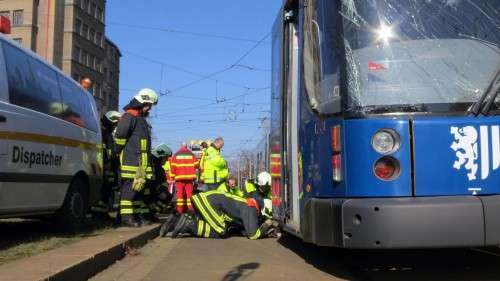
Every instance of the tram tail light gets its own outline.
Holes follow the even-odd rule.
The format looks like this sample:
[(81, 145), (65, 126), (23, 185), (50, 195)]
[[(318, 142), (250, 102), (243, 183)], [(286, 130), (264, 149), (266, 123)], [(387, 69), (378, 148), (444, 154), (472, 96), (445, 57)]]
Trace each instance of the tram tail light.
[(332, 178), (334, 182), (338, 183), (342, 181), (342, 159), (341, 154), (337, 154), (332, 156), (332, 169), (333, 175), (332, 173)]
[(0, 33), (9, 34), (11, 33), (11, 25), (10, 20), (6, 17), (4, 16), (0, 16)]
[(378, 160), (377, 161), (374, 166), (374, 172), (377, 177), (382, 180), (386, 181), (390, 181), (395, 179), (399, 177), (400, 173), (400, 164), (398, 160), (392, 157), (388, 156), (384, 156)]
[(331, 141), (332, 151), (335, 153), (340, 153), (341, 151), (341, 126), (339, 125), (337, 125), (331, 128)]
[(337, 125), (331, 128), (331, 137), (332, 159), (332, 178), (334, 182), (338, 183), (342, 181), (342, 157), (341, 150), (342, 152), (341, 131), (341, 125)]

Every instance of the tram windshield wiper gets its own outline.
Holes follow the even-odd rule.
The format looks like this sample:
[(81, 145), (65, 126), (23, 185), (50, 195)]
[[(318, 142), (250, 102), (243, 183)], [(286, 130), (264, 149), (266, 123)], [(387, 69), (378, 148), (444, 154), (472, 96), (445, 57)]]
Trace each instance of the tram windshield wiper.
[(477, 101), (473, 103), (466, 113), (467, 116), (473, 116), (475, 117), (481, 114), (486, 116), (489, 112), (493, 103), (498, 95), (498, 93), (500, 90), (500, 67), (495, 74), (491, 82), (488, 86), (485, 91)]

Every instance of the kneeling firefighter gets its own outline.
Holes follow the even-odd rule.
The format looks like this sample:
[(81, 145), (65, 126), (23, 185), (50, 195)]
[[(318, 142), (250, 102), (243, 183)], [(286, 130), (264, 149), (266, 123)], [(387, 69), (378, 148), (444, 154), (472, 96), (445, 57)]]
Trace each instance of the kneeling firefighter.
[(192, 203), (195, 209), (195, 215), (184, 214), (177, 220), (175, 216), (171, 216), (162, 226), (159, 234), (164, 237), (168, 231), (172, 230), (172, 238), (176, 238), (179, 234), (189, 234), (200, 237), (209, 238), (224, 238), (228, 232), (229, 226), (239, 226), (248, 238), (254, 240), (267, 236), (269, 229), (274, 226), (268, 220), (261, 224), (260, 222), (262, 218), (261, 213), (264, 206), (264, 196), (269, 191), (271, 181), (259, 185), (252, 198), (245, 198), (217, 191), (210, 191), (197, 194), (192, 197)]
[(151, 163), (151, 127), (147, 121), (148, 116), (152, 106), (157, 104), (158, 100), (158, 96), (154, 90), (148, 89), (142, 89), (138, 93), (124, 109), (125, 111), (117, 127), (115, 138), (117, 154), (120, 154), (121, 165), (120, 170), (122, 184), (121, 185), (120, 215), (123, 226), (137, 227), (141, 225), (141, 209), (144, 205), (140, 200), (141, 194), (146, 184), (146, 181), (151, 179), (153, 173)]

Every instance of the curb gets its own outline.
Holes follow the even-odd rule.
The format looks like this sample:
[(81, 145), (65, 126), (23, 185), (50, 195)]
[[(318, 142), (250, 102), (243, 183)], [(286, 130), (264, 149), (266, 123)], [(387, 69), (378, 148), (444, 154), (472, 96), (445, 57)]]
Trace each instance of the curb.
[[(77, 243), (53, 250), (31, 257), (8, 264), (4, 265), (0, 267), (0, 281), (81, 281), (87, 280), (104, 270), (126, 256), (127, 252), (130, 248), (140, 248), (159, 235), (160, 224), (147, 227), (142, 230), (119, 228), (103, 236), (96, 236), (80, 241), (84, 243)], [(106, 239), (113, 238), (107, 243)], [(89, 245), (93, 244), (93, 250)], [(34, 269), (33, 265), (37, 265)]]
[(84, 260), (77, 264), (75, 264), (41, 280), (46, 281), (65, 281), (69, 280), (76, 281), (85, 281), (99, 273), (115, 263), (117, 261), (123, 259), (126, 255), (129, 248), (140, 248), (158, 236), (161, 225), (159, 225), (151, 229), (127, 240), (122, 243), (113, 246)]

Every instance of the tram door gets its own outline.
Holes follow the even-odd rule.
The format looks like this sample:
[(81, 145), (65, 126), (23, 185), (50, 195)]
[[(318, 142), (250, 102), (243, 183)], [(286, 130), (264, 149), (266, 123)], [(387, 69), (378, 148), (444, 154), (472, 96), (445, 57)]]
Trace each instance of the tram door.
[(283, 56), (284, 66), (283, 92), (285, 96), (283, 97), (284, 107), (283, 113), (284, 129), (283, 135), (285, 147), (282, 156), (284, 160), (283, 170), (285, 191), (285, 205), (287, 209), (287, 225), (298, 232), (300, 230), (299, 201), (299, 177), (298, 128), (298, 112), (299, 108), (298, 97), (298, 39), (296, 33), (296, 24), (289, 20), (291, 14), (285, 16), (284, 40)]

